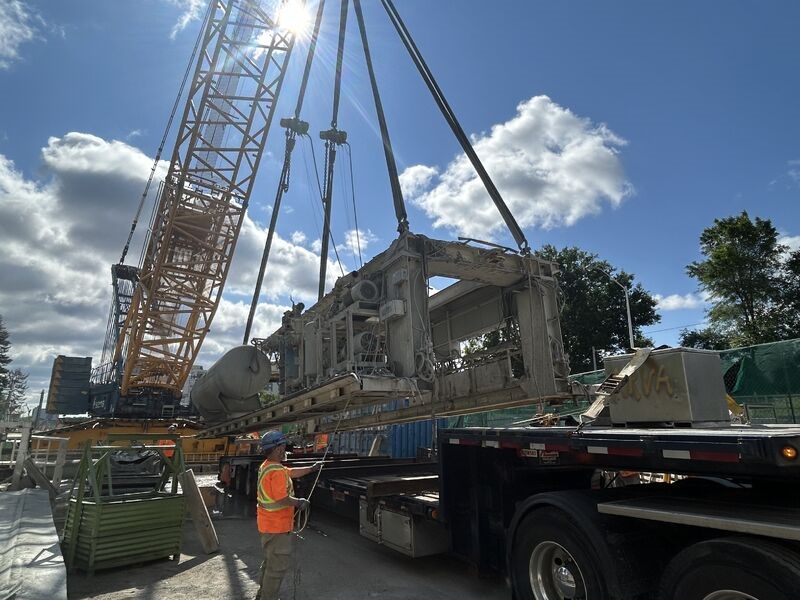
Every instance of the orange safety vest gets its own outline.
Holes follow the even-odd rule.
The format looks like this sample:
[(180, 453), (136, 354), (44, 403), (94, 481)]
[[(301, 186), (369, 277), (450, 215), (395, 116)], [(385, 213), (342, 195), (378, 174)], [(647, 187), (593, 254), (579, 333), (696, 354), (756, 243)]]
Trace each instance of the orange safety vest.
[[(286, 467), (278, 463), (265, 460), (259, 468), (257, 494), (257, 520), (258, 528), (261, 533), (289, 533), (293, 528), (294, 508), (290, 506), (276, 506), (277, 501), (294, 494), (293, 483)], [(285, 473), (286, 487), (286, 494), (275, 498), (276, 490), (272, 489), (270, 474), (281, 470)]]
[[(171, 458), (174, 456), (174, 448), (170, 448), (162, 451), (166, 457)], [(158, 445), (173, 445), (177, 443), (172, 440), (159, 440)]]

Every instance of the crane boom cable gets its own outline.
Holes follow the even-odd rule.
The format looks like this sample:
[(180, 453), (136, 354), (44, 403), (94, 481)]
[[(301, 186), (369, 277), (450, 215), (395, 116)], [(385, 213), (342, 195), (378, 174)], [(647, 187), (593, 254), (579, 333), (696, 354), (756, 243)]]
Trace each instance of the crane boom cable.
[(299, 118), (302, 108), (312, 65), (316, 50), (325, 4), (325, 0), (320, 0), (318, 5), (317, 14), (315, 18), (315, 23), (310, 43), (306, 62), (294, 114), (295, 118)]
[(318, 294), (318, 300), (322, 299), (325, 292), (328, 250), (328, 239), (330, 235), (331, 214), (336, 147), (339, 139), (343, 137), (337, 129), (338, 116), (341, 88), (341, 80), (349, 2), (346, 0), (342, 0), (340, 14), (338, 43), (334, 85), (333, 106), (331, 124), (331, 130), (320, 134), (326, 141), (326, 150), (325, 161), (326, 169), (323, 202), (324, 213)]
[[(316, 179), (317, 187), (320, 195), (321, 203), (324, 203), (324, 193), (323, 193), (319, 175), (319, 169), (314, 149), (313, 140), (308, 136), (304, 136), (308, 139), (312, 157)], [(329, 235), (330, 242), (335, 254), (336, 255), (341, 274), (344, 275), (344, 271), (342, 263), (339, 257), (338, 250), (332, 232), (330, 232)], [(317, 214), (314, 211), (315, 224), (317, 228), (319, 232), (319, 225), (316, 221)], [(315, 209), (320, 208), (316, 205), (313, 205)]]
[(351, 190), (354, 219), (357, 247), (360, 266), (363, 267), (362, 249), (361, 247), (360, 234), (358, 222), (358, 214), (356, 202), (353, 167), (352, 153), (350, 145), (345, 144), (348, 158), (350, 179), (350, 186)]
[(297, 131), (296, 126), (298, 125), (311, 68), (313, 63), (316, 46), (324, 10), (324, 0), (320, 0), (300, 88), (298, 94), (293, 121), (286, 128), (286, 135), (284, 160), (273, 206), (268, 233), (263, 252), (243, 337), (243, 344), (247, 344), (249, 339), (268, 261), (275, 232), (283, 194), (288, 191), (291, 165), (291, 156), (296, 144)]
[(348, 0), (342, 0), (341, 4), (339, 30), (339, 34), (337, 50), (337, 58), (334, 83), (333, 108), (332, 113), (331, 128), (336, 129), (338, 124), (338, 116), (341, 88), (341, 78), (343, 62), (345, 38), (349, 5)]
[(213, 3), (209, 3), (202, 25), (200, 28), (177, 95), (173, 104), (172, 109), (159, 146), (146, 184), (131, 226), (119, 263), (123, 264), (125, 260), (143, 208), (159, 162), (176, 113), (187, 82), (194, 64), (197, 52), (203, 38), (203, 34), (206, 28), (206, 24), (210, 16)]
[(469, 140), (427, 65), (423, 57), (391, 0), (380, 0), (384, 7), (391, 21), (444, 117), (462, 148), (469, 159), (515, 240), (521, 252), (525, 254), (529, 253), (530, 249), (525, 236), (515, 218), (508, 208)]

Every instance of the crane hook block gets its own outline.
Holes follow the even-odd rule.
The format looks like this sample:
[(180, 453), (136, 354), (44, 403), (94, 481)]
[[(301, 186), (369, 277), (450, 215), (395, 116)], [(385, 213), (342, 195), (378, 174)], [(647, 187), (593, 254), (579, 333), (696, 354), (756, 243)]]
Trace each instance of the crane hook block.
[(309, 128), (309, 123), (301, 120), (296, 117), (280, 118), (280, 126), (290, 130), (299, 135), (307, 135)]
[(326, 131), (321, 131), (319, 135), (320, 139), (331, 142), (338, 145), (345, 144), (347, 141), (347, 133), (344, 131), (340, 131), (334, 128)]

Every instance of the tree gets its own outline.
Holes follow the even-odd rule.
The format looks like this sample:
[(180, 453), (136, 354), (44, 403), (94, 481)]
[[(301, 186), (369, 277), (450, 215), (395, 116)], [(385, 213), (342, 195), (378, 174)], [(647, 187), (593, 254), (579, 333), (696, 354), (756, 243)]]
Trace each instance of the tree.
[(713, 350), (723, 350), (731, 347), (729, 339), (721, 333), (709, 327), (698, 330), (691, 330), (685, 329), (681, 330), (679, 340), (681, 346), (700, 349)]
[(27, 391), (27, 379), (28, 375), (19, 369), (9, 370), (8, 366), (11, 362), (10, 352), (11, 346), (9, 334), (0, 314), (0, 421), (9, 415), (17, 412), (24, 403), (24, 399)]
[(793, 272), (795, 286), (800, 278), (800, 258), (793, 262), (786, 246), (778, 244), (778, 233), (771, 221), (757, 218), (753, 222), (746, 211), (737, 216), (714, 220), (714, 225), (705, 229), (700, 236), (701, 252), (705, 258), (687, 266), (687, 273), (698, 280), (701, 288), (710, 294), (714, 304), (708, 311), (709, 328), (717, 340), (732, 346), (743, 346), (786, 339), (797, 335), (797, 314), (791, 310), (796, 304), (797, 290), (786, 289), (784, 284), (790, 283)]
[(4, 419), (8, 419), (10, 415), (18, 413), (20, 409), (25, 404), (24, 400), (28, 389), (27, 382), (28, 374), (17, 368), (7, 373), (7, 386), (0, 398), (0, 420)]
[(8, 372), (7, 366), (11, 361), (10, 354), (10, 346), (11, 346), (8, 332), (3, 321), (2, 315), (0, 315), (0, 397), (7, 386)]
[(780, 287), (781, 321), (783, 328), (782, 335), (785, 340), (800, 337), (800, 249), (789, 253), (784, 263), (781, 275), (782, 279)]
[(660, 316), (656, 312), (656, 300), (639, 284), (634, 285), (634, 276), (622, 270), (617, 271), (610, 263), (598, 259), (597, 254), (592, 254), (575, 247), (566, 247), (560, 250), (551, 245), (546, 245), (537, 253), (543, 258), (558, 263), (561, 270), (559, 280), (564, 302), (561, 318), (562, 335), (566, 351), (570, 355), (571, 372), (587, 371), (593, 368), (592, 351), (618, 353), (628, 349), (629, 342), (625, 296), (616, 281), (628, 290), (634, 337), (637, 346), (652, 345), (652, 341), (641, 334), (641, 327), (651, 325), (660, 321)]

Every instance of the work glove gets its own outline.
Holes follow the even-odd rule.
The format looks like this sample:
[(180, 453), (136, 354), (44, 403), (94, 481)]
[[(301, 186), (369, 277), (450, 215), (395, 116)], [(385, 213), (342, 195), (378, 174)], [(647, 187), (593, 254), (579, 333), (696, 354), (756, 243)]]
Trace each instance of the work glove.
[(304, 498), (297, 498), (297, 502), (295, 506), (298, 510), (305, 510), (309, 507), (310, 503), (308, 499)]
[(316, 461), (312, 466), (313, 471), (320, 471), (323, 467), (325, 462), (321, 461)]

